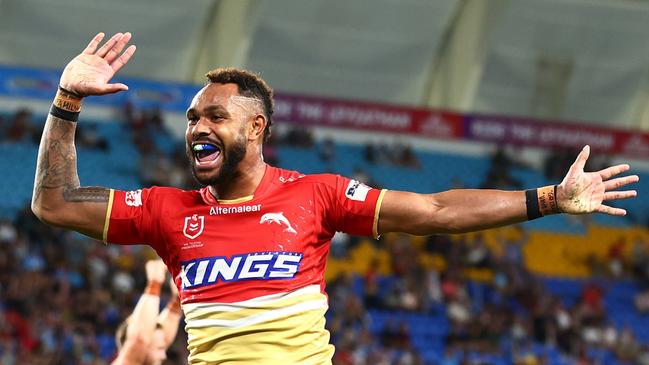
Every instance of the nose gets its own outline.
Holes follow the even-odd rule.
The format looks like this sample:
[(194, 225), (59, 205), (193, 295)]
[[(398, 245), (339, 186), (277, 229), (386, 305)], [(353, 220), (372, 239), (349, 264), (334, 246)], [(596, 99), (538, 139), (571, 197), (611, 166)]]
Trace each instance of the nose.
[(209, 121), (206, 117), (201, 117), (192, 128), (191, 130), (193, 139), (195, 139), (198, 137), (202, 136), (209, 135), (211, 131), (209, 125)]

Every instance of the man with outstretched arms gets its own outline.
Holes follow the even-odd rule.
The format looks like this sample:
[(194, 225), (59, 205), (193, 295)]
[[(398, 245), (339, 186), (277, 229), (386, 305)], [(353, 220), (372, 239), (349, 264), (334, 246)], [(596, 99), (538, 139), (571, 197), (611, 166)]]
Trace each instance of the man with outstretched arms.
[(167, 268), (161, 260), (150, 260), (144, 265), (147, 279), (147, 285), (144, 292), (140, 297), (132, 313), (118, 328), (115, 336), (118, 352), (117, 356), (111, 365), (160, 365), (166, 358), (166, 351), (172, 344), (176, 336), (181, 316), (181, 312), (177, 289), (174, 282), (170, 282), (171, 298), (163, 310), (159, 314), (161, 289), (166, 278)]
[(63, 71), (58, 92), (46, 124), (40, 147), (32, 207), (37, 216), (46, 223), (75, 230), (107, 242), (122, 244), (148, 243), (167, 264), (178, 286), (187, 325), (190, 364), (330, 364), (334, 350), (324, 326), (327, 303), (324, 278), (325, 263), (331, 238), (336, 231), (372, 236), (388, 232), (405, 232), (418, 235), (465, 232), (510, 224), (556, 213), (582, 214), (596, 212), (624, 216), (625, 211), (602, 203), (606, 201), (635, 197), (636, 191), (611, 191), (638, 180), (638, 176), (614, 177), (630, 168), (624, 164), (589, 173), (583, 171), (590, 150), (586, 146), (559, 185), (524, 191), (454, 190), (432, 194), (377, 190), (347, 178), (329, 174), (307, 175), (272, 167), (263, 162), (262, 148), (272, 124), (273, 102), (271, 89), (257, 74), (235, 69), (218, 69), (207, 73), (208, 83), (197, 93), (187, 111), (186, 148), (194, 178), (206, 187), (193, 191), (156, 187), (128, 192), (109, 189), (79, 187), (73, 138), (83, 97), (125, 91), (127, 86), (108, 82), (133, 54), (135, 46), (126, 47), (132, 35), (118, 33), (100, 47), (104, 35), (100, 33)]

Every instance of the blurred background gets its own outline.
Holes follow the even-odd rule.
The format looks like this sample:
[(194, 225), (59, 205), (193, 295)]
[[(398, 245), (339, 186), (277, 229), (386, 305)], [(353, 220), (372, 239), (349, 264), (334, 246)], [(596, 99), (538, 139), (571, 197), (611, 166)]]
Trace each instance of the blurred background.
[[(108, 364), (115, 354), (114, 328), (131, 312), (145, 285), (144, 262), (154, 254), (144, 246), (106, 246), (77, 234), (50, 228), (38, 222), (29, 209), (38, 142), (62, 67), (98, 32), (130, 31), (139, 50), (117, 78), (131, 87), (128, 93), (85, 100), (77, 135), (79, 173), (83, 185), (99, 185), (128, 190), (160, 184), (194, 189), (181, 138), (186, 125), (184, 111), (208, 70), (225, 65), (257, 70), (276, 90), (276, 125), (264, 159), (273, 165), (303, 172), (334, 172), (383, 188), (427, 192), (459, 188), (526, 189), (559, 182), (583, 145), (593, 147), (587, 169), (594, 170), (611, 163), (629, 162), (641, 177), (637, 199), (614, 204), (629, 211), (624, 218), (597, 215), (585, 217), (554, 216), (516, 226), (465, 235), (422, 237), (386, 235), (379, 240), (337, 235), (332, 243), (327, 274), (330, 305), (326, 323), (337, 349), (334, 364), (649, 364), (649, 151), (649, 0), (300, 0), (196, 0), (190, 1), (0, 0), (0, 166), (2, 170), (0, 209), (0, 364)], [(185, 335), (180, 332), (166, 364), (186, 364)]]

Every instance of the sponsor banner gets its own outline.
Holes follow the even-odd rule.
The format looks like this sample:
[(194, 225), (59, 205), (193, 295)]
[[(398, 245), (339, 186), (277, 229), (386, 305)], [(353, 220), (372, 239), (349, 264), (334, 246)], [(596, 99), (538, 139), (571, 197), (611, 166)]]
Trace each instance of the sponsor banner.
[(413, 134), (436, 138), (460, 138), (463, 134), (462, 115), (448, 112), (386, 105), (364, 102), (339, 100), (283, 94), (277, 94), (275, 100), (275, 112), (274, 117), (278, 120), (289, 121), (297, 124), (344, 128), (372, 131)]
[[(471, 114), (466, 115), (451, 112), (357, 101), (349, 101), (326, 98), (277, 93), (275, 97), (275, 120), (297, 124), (415, 135), (421, 137), (501, 143), (549, 148), (579, 148), (588, 143), (598, 153), (619, 154), (643, 158), (649, 157), (649, 134), (637, 131), (598, 127), (579, 123), (552, 122), (525, 118)], [(89, 104), (112, 106), (120, 106), (128, 102), (140, 108), (159, 108), (163, 110), (184, 113), (200, 85), (166, 82), (159, 82), (128, 78), (116, 78), (113, 82), (123, 82), (130, 86), (129, 92), (86, 99)], [(60, 71), (0, 65), (0, 95), (51, 100), (56, 90)]]
[(649, 158), (649, 133), (620, 132), (616, 140), (616, 147), (612, 152), (627, 156), (645, 158)]
[(636, 157), (649, 157), (649, 134), (615, 129), (566, 123), (555, 123), (523, 118), (482, 115), (467, 115), (465, 119), (465, 133), (464, 138), (470, 140), (547, 148), (572, 148), (579, 149), (588, 144), (596, 151), (600, 153), (608, 153), (621, 154)]

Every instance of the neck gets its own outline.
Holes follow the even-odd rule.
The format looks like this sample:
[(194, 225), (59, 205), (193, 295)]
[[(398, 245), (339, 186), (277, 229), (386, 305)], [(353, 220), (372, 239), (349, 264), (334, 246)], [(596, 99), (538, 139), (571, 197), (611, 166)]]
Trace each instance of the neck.
[(266, 168), (265, 162), (262, 159), (258, 158), (248, 162), (245, 160), (240, 163), (236, 173), (228, 182), (216, 185), (211, 185), (208, 187), (212, 195), (219, 200), (232, 200), (242, 198), (248, 196), (253, 195), (263, 178)]

